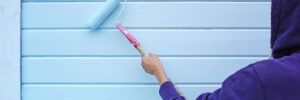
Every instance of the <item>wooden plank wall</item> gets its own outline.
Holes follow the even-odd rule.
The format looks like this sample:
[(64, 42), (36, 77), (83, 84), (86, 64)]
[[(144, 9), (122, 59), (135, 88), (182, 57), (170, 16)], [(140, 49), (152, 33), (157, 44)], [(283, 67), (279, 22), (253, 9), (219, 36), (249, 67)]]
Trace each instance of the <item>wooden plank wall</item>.
[(178, 86), (183, 92), (188, 99), (194, 99), (200, 94), (206, 92), (211, 92), (220, 87), (223, 80), (231, 74), (253, 62), (266, 59), (269, 51), (270, 25), (270, 2), (267, 0), (255, 0), (255, 2), (237, 2), (230, 0), (214, 0), (214, 2), (208, 2), (204, 0), (165, 0), (161, 1), (155, 0), (132, 0), (126, 4), (127, 6), (120, 18), (116, 18), (120, 8), (104, 23), (102, 29), (94, 32), (90, 31), (87, 27), (86, 22), (95, 11), (105, 3), (100, 0), (23, 0), (22, 7), (23, 12), (22, 19), (22, 90), (23, 100), (160, 100), (158, 92), (159, 87), (154, 77), (145, 73), (140, 65), (140, 56), (136, 50), (132, 47), (121, 33), (114, 27), (114, 23), (119, 20), (123, 22), (137, 39), (140, 40), (145, 49), (152, 53), (156, 54), (160, 57), (168, 75)]
[(19, 0), (0, 0), (0, 100), (20, 100), (21, 98), (21, 76), (20, 72), (21, 66), (21, 1)]

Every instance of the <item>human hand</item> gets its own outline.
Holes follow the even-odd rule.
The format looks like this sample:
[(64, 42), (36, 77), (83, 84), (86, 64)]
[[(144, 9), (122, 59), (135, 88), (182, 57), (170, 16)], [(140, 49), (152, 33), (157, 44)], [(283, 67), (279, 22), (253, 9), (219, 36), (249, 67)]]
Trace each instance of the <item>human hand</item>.
[(159, 58), (155, 55), (151, 53), (150, 52), (149, 56), (146, 56), (142, 57), (142, 65), (145, 71), (146, 72), (153, 75), (156, 75), (164, 71), (163, 68), (162, 64), (161, 63)]
[(150, 53), (149, 56), (143, 57), (142, 58), (142, 65), (145, 71), (146, 72), (150, 74), (155, 75), (160, 84), (164, 83), (164, 82), (168, 81), (168, 80), (167, 76), (166, 76), (162, 65), (159, 58), (155, 55)]

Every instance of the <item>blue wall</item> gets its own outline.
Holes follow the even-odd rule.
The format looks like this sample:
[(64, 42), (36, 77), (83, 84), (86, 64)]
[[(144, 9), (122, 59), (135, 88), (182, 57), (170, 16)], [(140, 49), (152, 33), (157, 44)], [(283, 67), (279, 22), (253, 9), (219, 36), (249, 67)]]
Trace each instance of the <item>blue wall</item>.
[[(164, 0), (166, 2), (159, 2), (156, 0), (132, 0), (137, 2), (129, 2), (120, 19), (116, 18), (120, 8), (103, 24), (102, 29), (92, 33), (87, 27), (86, 22), (104, 3), (103, 0), (87, 0), (90, 2), (72, 2), (75, 1), (85, 1), (83, 0), (63, 0), (63, 2), (52, 2), (57, 0), (24, 0), (22, 4), (22, 100), (160, 100), (158, 92), (159, 87), (154, 76), (149, 75), (144, 72), (140, 65), (140, 55), (129, 43), (127, 39), (113, 26), (116, 21), (121, 20), (123, 23), (141, 43), (146, 50), (158, 55), (161, 59), (167, 73), (183, 92), (186, 97), (190, 99), (194, 99), (200, 94), (206, 92), (211, 92), (220, 87), (223, 80), (231, 74), (253, 62), (260, 60), (266, 59), (269, 51), (270, 23), (270, 2), (265, 2), (266, 0), (255, 0), (255, 2), (234, 2), (237, 0), (214, 0), (214, 2), (207, 2), (204, 0)], [(33, 1), (48, 1), (46, 2), (31, 2)]]

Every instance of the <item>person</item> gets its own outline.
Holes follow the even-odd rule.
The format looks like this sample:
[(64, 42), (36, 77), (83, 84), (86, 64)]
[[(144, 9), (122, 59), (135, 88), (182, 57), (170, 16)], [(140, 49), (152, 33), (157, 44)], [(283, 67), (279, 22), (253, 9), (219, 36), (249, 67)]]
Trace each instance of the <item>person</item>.
[[(300, 0), (272, 0), (271, 13), (271, 43), (272, 53), (273, 59), (264, 60), (249, 65), (241, 69), (230, 76), (223, 82), (221, 88), (218, 89), (211, 93), (205, 93), (196, 98), (199, 100), (300, 100), (300, 4)], [(157, 80), (159, 81), (160, 87), (159, 93), (163, 100), (185, 100), (185, 98), (181, 95), (176, 90), (172, 82), (168, 80), (161, 63), (158, 57), (151, 53), (148, 57), (142, 57), (142, 65), (145, 71), (156, 76)]]

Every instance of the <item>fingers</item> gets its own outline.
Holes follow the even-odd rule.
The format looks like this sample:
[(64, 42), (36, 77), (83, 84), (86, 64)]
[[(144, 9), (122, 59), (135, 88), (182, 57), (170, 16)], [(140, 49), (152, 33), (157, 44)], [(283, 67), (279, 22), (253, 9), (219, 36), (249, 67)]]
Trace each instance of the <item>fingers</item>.
[(142, 61), (143, 63), (146, 59), (146, 57), (142, 57)]
[(142, 62), (146, 62), (148, 60), (152, 57), (156, 55), (153, 54), (151, 52), (147, 58), (147, 56), (143, 56), (142, 58)]
[(149, 54), (150, 57), (156, 56), (154, 54), (150, 53)]
[[(148, 57), (148, 56), (142, 56), (142, 61), (145, 61)], [(151, 56), (150, 55), (154, 55), (150, 53), (149, 55), (150, 58)]]
[(142, 61), (141, 66), (144, 67), (144, 63)]
[(146, 65), (143, 63), (141, 64), (144, 69), (146, 68)]
[(146, 67), (148, 66), (144, 64), (146, 63), (143, 63), (141, 64), (145, 72), (151, 74), (150, 70)]
[(149, 56), (142, 56), (142, 59), (144, 59), (148, 57), (155, 57), (157, 56), (151, 53), (149, 53)]

